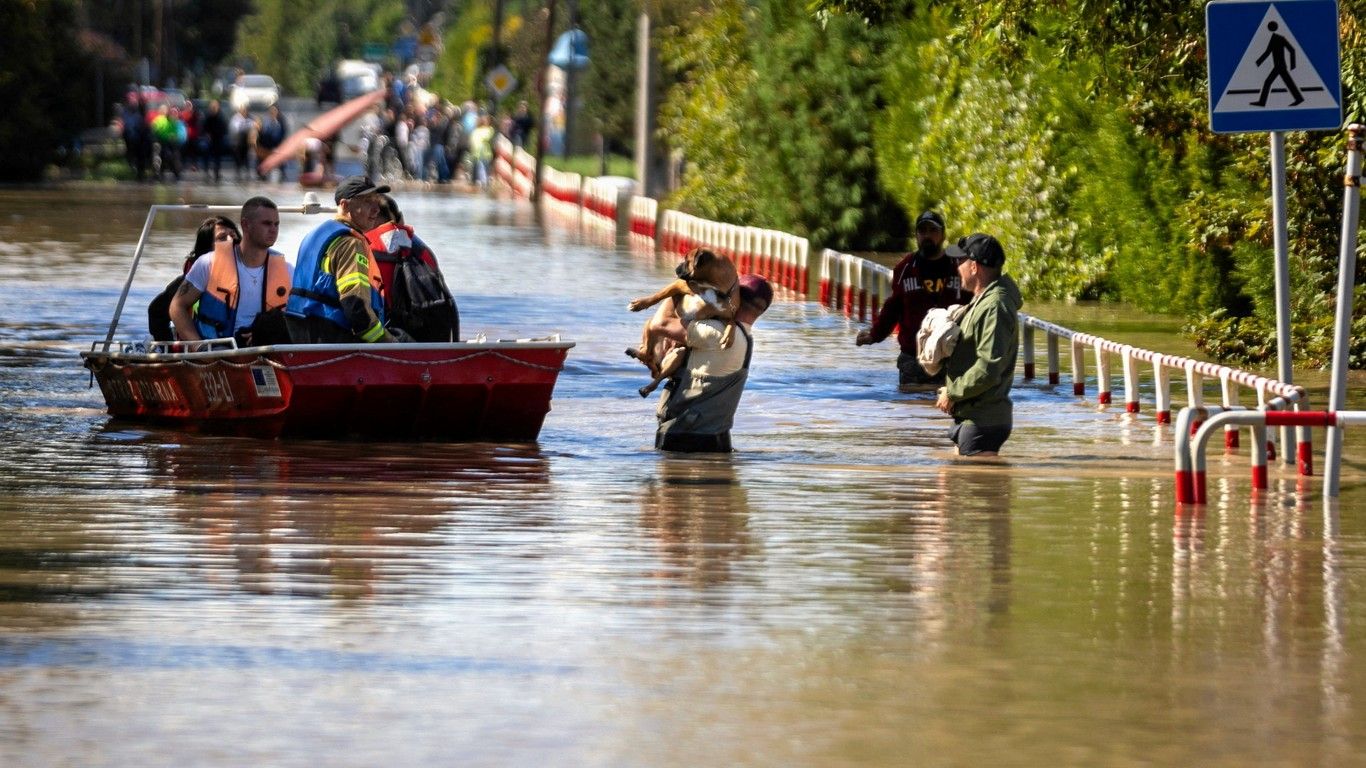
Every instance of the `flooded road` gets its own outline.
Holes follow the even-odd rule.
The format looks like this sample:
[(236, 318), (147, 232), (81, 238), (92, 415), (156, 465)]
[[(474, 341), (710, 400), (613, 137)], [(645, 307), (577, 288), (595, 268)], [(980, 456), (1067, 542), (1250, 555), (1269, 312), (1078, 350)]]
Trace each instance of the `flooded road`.
[[(560, 333), (575, 342), (537, 445), (380, 444), (216, 438), (110, 421), (76, 354), (105, 333), (149, 202), (237, 203), (257, 190), (294, 204), (295, 187), (157, 189), (122, 186), (0, 193), (0, 765), (395, 766), (401, 765), (710, 766), (1356, 765), (1366, 750), (1366, 640), (1366, 439), (1349, 433), (1342, 499), (1332, 515), (1284, 469), (1273, 470), (1270, 493), (1250, 492), (1245, 454), (1213, 458), (1209, 508), (1174, 515), (1171, 431), (1146, 416), (1131, 423), (1062, 387), (1018, 386), (1015, 430), (1000, 465), (956, 462), (929, 394), (896, 394), (893, 345), (855, 349), (855, 323), (809, 302), (779, 301), (756, 326), (755, 364), (729, 456), (682, 458), (653, 452), (653, 404), (635, 395), (645, 370), (623, 355), (643, 320), (623, 307), (669, 278), (673, 262), (553, 220), (538, 224), (525, 204), (433, 193), (399, 195), (408, 220), (435, 249), (461, 305), (463, 333), (508, 338)], [(1174, 323), (1115, 309), (1026, 306), (1027, 312), (1083, 330), (1184, 354)], [(198, 216), (156, 230), (119, 336), (142, 337), (144, 305), (178, 270)], [(279, 248), (291, 254), (314, 221), (285, 216)]]

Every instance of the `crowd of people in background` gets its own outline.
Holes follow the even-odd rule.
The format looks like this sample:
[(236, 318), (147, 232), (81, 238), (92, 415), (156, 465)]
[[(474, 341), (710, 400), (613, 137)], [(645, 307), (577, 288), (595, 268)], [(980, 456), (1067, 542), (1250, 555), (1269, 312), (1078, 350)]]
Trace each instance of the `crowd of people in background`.
[[(520, 101), (512, 112), (493, 113), (488, 106), (469, 100), (456, 104), (423, 87), (414, 75), (400, 78), (386, 72), (383, 78), (384, 98), (359, 120), (361, 139), (351, 148), (359, 157), (367, 175), (388, 180), (408, 179), (444, 184), (463, 179), (474, 188), (488, 186), (495, 136), (500, 133), (524, 149), (536, 127), (527, 101)], [(236, 180), (266, 180), (275, 170), (263, 170), (260, 164), (290, 137), (292, 126), (277, 104), (258, 114), (245, 107), (233, 111), (221, 100), (186, 101), (182, 104), (149, 103), (145, 90), (131, 85), (124, 103), (116, 107), (115, 128), (123, 140), (127, 162), (138, 180), (180, 180), (185, 173), (199, 173), (204, 178), (221, 182), (225, 163)], [(330, 182), (338, 138), (316, 138), (303, 142), (298, 152), (278, 167), (280, 180), (289, 180), (293, 168), (301, 179), (315, 178), (321, 184)]]

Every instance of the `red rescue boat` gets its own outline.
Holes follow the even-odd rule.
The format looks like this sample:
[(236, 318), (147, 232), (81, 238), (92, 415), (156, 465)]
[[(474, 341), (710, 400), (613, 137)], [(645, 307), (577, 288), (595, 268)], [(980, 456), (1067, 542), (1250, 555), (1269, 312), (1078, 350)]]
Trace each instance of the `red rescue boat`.
[[(536, 440), (550, 404), (553, 389), (573, 342), (549, 338), (445, 343), (287, 345), (238, 348), (232, 338), (192, 343), (115, 342), (113, 338), (152, 220), (159, 210), (191, 210), (201, 214), (237, 211), (227, 206), (153, 206), (107, 338), (80, 355), (103, 393), (110, 415), (121, 418), (182, 426), (220, 433), (267, 437), (290, 435), (334, 437), (361, 436), (396, 438), (527, 442)], [(281, 207), (279, 212), (325, 212), (317, 203), (298, 208)]]

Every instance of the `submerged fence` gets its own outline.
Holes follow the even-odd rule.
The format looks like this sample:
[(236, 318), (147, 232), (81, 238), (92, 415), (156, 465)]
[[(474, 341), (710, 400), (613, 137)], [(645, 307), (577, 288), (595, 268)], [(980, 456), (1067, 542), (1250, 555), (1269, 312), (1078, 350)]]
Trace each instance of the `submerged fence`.
[[(543, 203), (579, 213), (580, 219), (651, 241), (660, 252), (683, 254), (695, 247), (705, 247), (732, 258), (740, 272), (762, 275), (778, 286), (802, 296), (810, 295), (812, 271), (818, 276), (818, 301), (862, 322), (872, 319), (892, 294), (892, 269), (865, 258), (825, 248), (813, 259), (807, 239), (783, 232), (711, 221), (679, 211), (661, 208), (656, 200), (632, 194), (626, 187), (545, 168), (542, 177)], [(1048, 387), (1062, 385), (1061, 350), (1067, 348), (1072, 395), (1085, 396), (1087, 387), (1087, 357), (1092, 357), (1098, 405), (1111, 406), (1114, 388), (1113, 362), (1119, 360), (1126, 418), (1140, 418), (1147, 398), (1157, 425), (1172, 424), (1173, 381), (1182, 386), (1184, 398), (1183, 418), (1175, 425), (1178, 472), (1178, 500), (1186, 502), (1180, 484), (1182, 462), (1191, 455), (1191, 437), (1212, 414), (1247, 410), (1267, 413), (1304, 412), (1309, 407), (1303, 388), (1242, 370), (1190, 358), (1168, 355), (1073, 330), (1020, 312), (1022, 379), (1036, 381), (1038, 337), (1042, 336)], [(1261, 441), (1266, 425), (1283, 426), (1280, 455), (1285, 464), (1295, 463), (1301, 476), (1313, 475), (1310, 417), (1267, 415), (1252, 451), (1253, 461), (1277, 456), (1274, 444)], [(534, 186), (534, 162), (529, 154), (500, 137), (495, 144), (495, 174), (518, 196), (529, 197)], [(1238, 419), (1224, 425), (1225, 450), (1239, 449)], [(1217, 387), (1217, 405), (1206, 405), (1206, 387)], [(1255, 397), (1255, 404), (1242, 403), (1245, 388)], [(1288, 429), (1297, 429), (1293, 451)]]

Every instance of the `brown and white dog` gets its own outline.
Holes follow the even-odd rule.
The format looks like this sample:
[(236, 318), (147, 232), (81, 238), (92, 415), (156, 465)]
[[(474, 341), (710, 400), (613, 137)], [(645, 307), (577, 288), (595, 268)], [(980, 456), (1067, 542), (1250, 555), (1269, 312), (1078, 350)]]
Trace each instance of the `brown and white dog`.
[[(721, 342), (727, 349), (733, 341), (735, 329), (735, 315), (739, 305), (739, 274), (731, 259), (703, 248), (694, 248), (686, 254), (675, 270), (677, 278), (653, 295), (632, 300), (627, 307), (635, 313), (671, 298), (675, 313), (686, 322), (698, 319), (722, 319), (726, 323)], [(639, 360), (649, 368), (654, 381), (639, 391), (645, 397), (676, 369), (682, 357), (675, 356), (668, 370), (662, 369), (661, 362), (674, 344), (656, 331), (654, 322), (647, 321), (642, 330), (640, 346), (625, 351), (627, 355)]]

